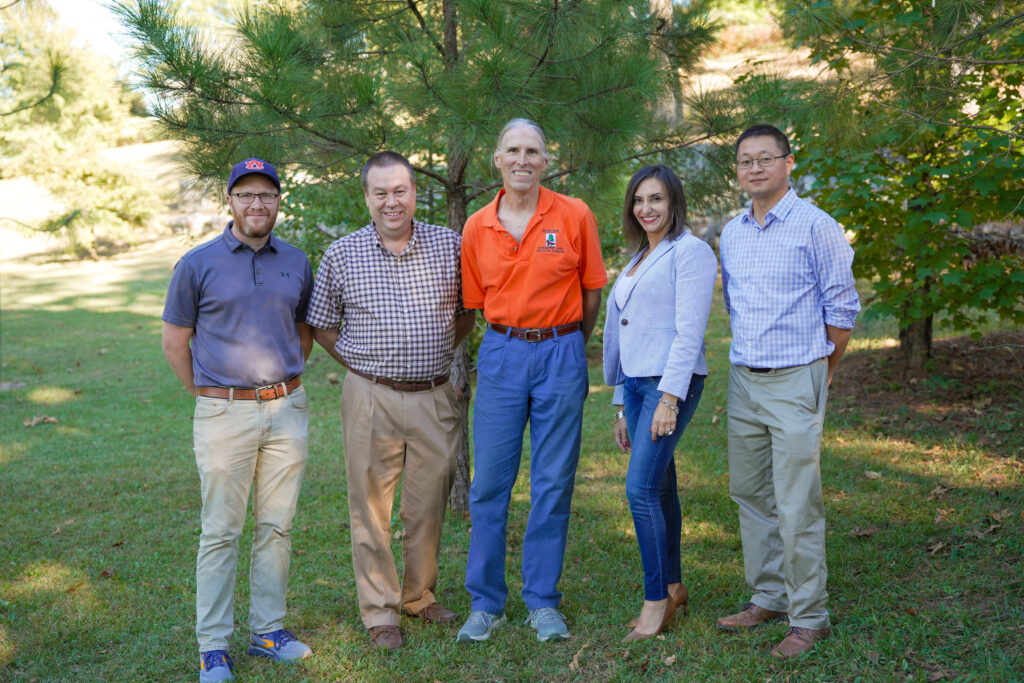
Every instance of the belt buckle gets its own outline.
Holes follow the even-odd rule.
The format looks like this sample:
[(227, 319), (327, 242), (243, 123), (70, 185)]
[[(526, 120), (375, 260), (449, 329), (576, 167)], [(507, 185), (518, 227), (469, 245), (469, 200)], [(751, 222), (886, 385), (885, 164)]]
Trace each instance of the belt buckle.
[[(276, 383), (278, 384), (267, 385), (256, 389), (255, 392), (256, 400), (259, 402), (274, 400), (282, 396), (284, 394), (279, 393), (279, 388), (282, 383)], [(271, 392), (271, 396), (264, 396), (264, 392)]]
[[(544, 330), (537, 328), (530, 329), (524, 329), (524, 341), (533, 342), (538, 342), (542, 340), (541, 335)], [(535, 338), (531, 338), (531, 335), (535, 335)]]

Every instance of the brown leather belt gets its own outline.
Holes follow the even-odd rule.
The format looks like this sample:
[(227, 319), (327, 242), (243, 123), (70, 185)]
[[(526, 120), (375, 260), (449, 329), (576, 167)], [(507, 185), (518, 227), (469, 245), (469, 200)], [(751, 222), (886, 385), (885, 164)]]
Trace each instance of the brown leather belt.
[(582, 329), (583, 326), (581, 322), (575, 322), (553, 328), (535, 329), (527, 329), (511, 328), (507, 326), (494, 323), (489, 324), (490, 328), (496, 332), (503, 334), (507, 333), (513, 338), (529, 342), (537, 342), (551, 339), (557, 336), (562, 336)]
[(372, 382), (378, 384), (385, 386), (397, 391), (406, 392), (415, 392), (426, 391), (438, 386), (445, 384), (449, 379), (449, 374), (447, 373), (438, 376), (428, 381), (418, 382), (403, 382), (362, 372), (348, 366), (348, 371)]
[(243, 400), (270, 401), (287, 395), (294, 392), (302, 383), (299, 375), (287, 381), (252, 389), (242, 388), (211, 387), (197, 387), (198, 396)]

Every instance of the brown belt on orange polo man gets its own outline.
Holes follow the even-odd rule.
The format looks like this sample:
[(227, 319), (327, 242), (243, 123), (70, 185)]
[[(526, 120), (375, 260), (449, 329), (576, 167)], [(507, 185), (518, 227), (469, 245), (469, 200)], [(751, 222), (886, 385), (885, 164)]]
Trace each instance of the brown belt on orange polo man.
[(301, 384), (300, 376), (296, 376), (291, 379), (283, 382), (256, 388), (210, 387), (197, 387), (197, 395), (214, 398), (224, 398), (238, 400), (249, 400), (268, 401), (280, 398), (294, 392)]

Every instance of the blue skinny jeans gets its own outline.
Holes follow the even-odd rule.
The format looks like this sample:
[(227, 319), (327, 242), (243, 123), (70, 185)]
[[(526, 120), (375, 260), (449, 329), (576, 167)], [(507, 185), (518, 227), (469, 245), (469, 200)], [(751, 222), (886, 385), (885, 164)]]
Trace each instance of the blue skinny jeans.
[(629, 437), (632, 446), (626, 480), (626, 490), (640, 551), (644, 575), (645, 600), (656, 601), (668, 598), (668, 584), (681, 582), (680, 550), (681, 516), (674, 459), (674, 450), (699, 403), (704, 385), (704, 375), (693, 375), (687, 396), (678, 402), (679, 412), (673, 434), (652, 440), (650, 430), (654, 413), (662, 393), (658, 388), (659, 377), (627, 378), (624, 384), (624, 407)]

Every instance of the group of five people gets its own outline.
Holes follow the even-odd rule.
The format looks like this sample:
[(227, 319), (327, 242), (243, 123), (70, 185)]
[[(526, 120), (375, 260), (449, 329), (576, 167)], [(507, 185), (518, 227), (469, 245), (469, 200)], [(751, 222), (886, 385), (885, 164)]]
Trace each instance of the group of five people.
[[(255, 157), (235, 165), (228, 178), (227, 203), (233, 218), (221, 235), (185, 254), (174, 269), (164, 313), (163, 349), (174, 372), (196, 400), (193, 431), (203, 499), (196, 600), (201, 682), (233, 679), (229, 654), (237, 551), (251, 489), (255, 530), (250, 568), (249, 654), (284, 662), (308, 657), (312, 650), (284, 627), (291, 526), (306, 461), (308, 410), (300, 376), (315, 339), (347, 372), (340, 396), (354, 575), (361, 619), (374, 645), (390, 651), (402, 647), (401, 615), (447, 625), (459, 617), (436, 599), (440, 541), (461, 431), (457, 391), (448, 378), (455, 349), (474, 327), (478, 308), (487, 322), (478, 357), (473, 425), (474, 473), (470, 489), (471, 532), (465, 579), (471, 610), (455, 638), (460, 642), (484, 641), (506, 621), (506, 527), (528, 422), (530, 429), (530, 512), (522, 544), (522, 597), (538, 641), (558, 641), (570, 637), (559, 591), (589, 381), (585, 345), (594, 329), (606, 276), (595, 217), (584, 203), (540, 184), (550, 161), (544, 131), (533, 120), (513, 119), (500, 131), (492, 160), (504, 183), (496, 198), (469, 218), (462, 233), (415, 220), (416, 175), (407, 158), (389, 150), (370, 157), (360, 175), (371, 223), (330, 245), (314, 278), (306, 255), (273, 235), (282, 187), (274, 166)], [(747, 582), (754, 594), (743, 610), (716, 623), (727, 631), (788, 619), (791, 629), (771, 655), (787, 658), (810, 650), (829, 630), (819, 452), (827, 389), (860, 308), (851, 271), (852, 252), (838, 223), (794, 193), (788, 182), (794, 162), (786, 136), (772, 126), (754, 126), (737, 139), (737, 179), (753, 203), (723, 229), (720, 244), (725, 301), (732, 327), (728, 412), (730, 495), (738, 503)], [(712, 248), (687, 230), (686, 198), (679, 178), (665, 165), (638, 170), (627, 186), (622, 225), (632, 256), (609, 292), (603, 341), (605, 381), (614, 387), (613, 441), (630, 456), (625, 484), (644, 571), (644, 603), (625, 640), (644, 640), (661, 632), (690, 597), (681, 577), (681, 516), (673, 451), (700, 400), (707, 371), (703, 340), (719, 266)], [(403, 571), (400, 582), (391, 548), (391, 507), (400, 481)]]

